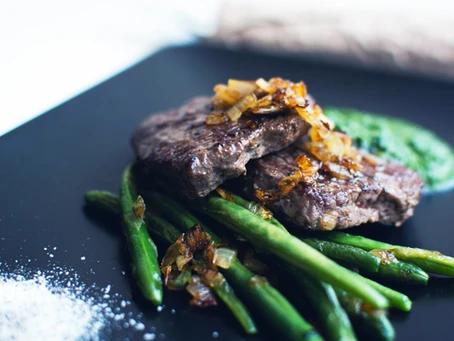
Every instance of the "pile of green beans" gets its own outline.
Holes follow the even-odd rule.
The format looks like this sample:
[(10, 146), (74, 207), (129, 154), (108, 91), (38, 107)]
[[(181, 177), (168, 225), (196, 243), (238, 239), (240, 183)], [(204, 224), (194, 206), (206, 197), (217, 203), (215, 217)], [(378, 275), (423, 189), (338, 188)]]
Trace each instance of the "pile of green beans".
[[(216, 245), (224, 241), (213, 226), (206, 226), (192, 211), (198, 212), (245, 239), (253, 246), (266, 252), (269, 259), (274, 257), (282, 263), (284, 269), (282, 273), (295, 291), (301, 294), (322, 326), (322, 335), (328, 340), (356, 340), (357, 336), (386, 341), (394, 339), (394, 330), (386, 316), (385, 309), (390, 307), (409, 312), (413, 302), (405, 295), (363, 276), (372, 277), (407, 284), (426, 285), (430, 276), (425, 272), (454, 276), (454, 258), (432, 251), (389, 244), (358, 236), (334, 231), (312, 235), (293, 235), (274, 217), (264, 217), (257, 203), (250, 202), (232, 193), (226, 198), (211, 194), (205, 198), (183, 203), (156, 191), (146, 191), (142, 194), (153, 209), (143, 212), (145, 205), (142, 197), (138, 196), (131, 167), (123, 172), (119, 197), (107, 191), (88, 191), (85, 196), (87, 205), (115, 216), (121, 221), (137, 284), (145, 299), (156, 305), (163, 304), (163, 287), (157, 249), (150, 235), (172, 245), (185, 232), (198, 223)], [(241, 263), (239, 259), (235, 259), (229, 268), (219, 270), (225, 278), (221, 285), (210, 285), (212, 290), (231, 312), (247, 334), (257, 334), (256, 318), (266, 322), (288, 340), (323, 340), (313, 325), (306, 321), (296, 307), (277, 289), (264, 278), (256, 275)], [(375, 250), (382, 250), (393, 254), (392, 261), (383, 260)], [(191, 273), (182, 273), (180, 283), (183, 288)], [(345, 267), (335, 263), (340, 261)], [(361, 273), (353, 272), (350, 267)]]

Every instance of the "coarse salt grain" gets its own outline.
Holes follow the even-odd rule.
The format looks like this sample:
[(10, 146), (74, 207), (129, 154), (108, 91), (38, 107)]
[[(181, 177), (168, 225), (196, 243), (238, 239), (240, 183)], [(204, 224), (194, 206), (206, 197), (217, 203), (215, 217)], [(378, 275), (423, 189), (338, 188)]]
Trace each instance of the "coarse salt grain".
[(135, 327), (136, 330), (143, 330), (145, 329), (145, 325), (142, 323), (140, 322), (136, 324)]
[(143, 340), (147, 341), (151, 341), (155, 340), (156, 336), (156, 334), (152, 333), (145, 333), (143, 336)]

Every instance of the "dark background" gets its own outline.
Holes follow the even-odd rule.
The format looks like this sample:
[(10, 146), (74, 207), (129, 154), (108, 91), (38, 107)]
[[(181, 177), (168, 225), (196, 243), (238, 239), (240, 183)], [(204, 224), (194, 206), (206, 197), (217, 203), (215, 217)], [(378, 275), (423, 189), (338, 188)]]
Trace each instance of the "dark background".
[[(45, 268), (53, 263), (74, 268), (87, 284), (96, 283), (100, 286), (112, 285), (112, 291), (133, 300), (132, 312), (145, 312), (143, 322), (165, 334), (165, 340), (212, 339), (212, 331), (219, 331), (219, 340), (237, 340), (246, 338), (223, 308), (202, 311), (187, 307), (188, 296), (183, 293), (166, 293), (163, 312), (159, 313), (140, 298), (130, 274), (123, 241), (117, 234), (115, 223), (84, 210), (83, 193), (90, 189), (105, 189), (117, 192), (122, 169), (135, 159), (128, 140), (138, 123), (150, 113), (177, 106), (192, 96), (212, 93), (213, 84), (226, 82), (228, 78), (251, 79), (279, 76), (297, 81), (302, 79), (320, 104), (354, 108), (402, 117), (430, 128), (454, 146), (452, 109), (454, 105), (454, 84), (437, 81), (321, 64), (199, 46), (190, 46), (163, 50), (120, 74), (0, 138), (0, 262), (0, 270), (5, 271), (7, 263), (12, 270), (23, 264), (32, 269)], [(391, 317), (395, 326), (398, 340), (452, 340), (454, 304), (454, 282), (448, 279), (436, 279), (426, 288), (408, 288), (404, 290), (415, 300), (413, 311), (407, 314), (393, 312)], [(423, 198), (414, 217), (399, 229), (376, 225), (358, 230), (386, 241), (437, 250), (454, 255), (453, 204), (453, 191)], [(131, 339), (142, 340), (142, 333), (134, 333), (129, 329), (111, 332), (103, 337), (113, 340)], [(57, 246), (52, 260), (42, 248)]]

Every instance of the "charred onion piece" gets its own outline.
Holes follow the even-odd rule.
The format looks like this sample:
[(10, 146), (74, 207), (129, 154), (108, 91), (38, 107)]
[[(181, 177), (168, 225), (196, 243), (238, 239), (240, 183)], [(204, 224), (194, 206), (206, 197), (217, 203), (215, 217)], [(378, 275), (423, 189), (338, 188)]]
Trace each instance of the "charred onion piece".
[(217, 193), (223, 198), (231, 202), (234, 202), (234, 199), (232, 195), (227, 191), (219, 187), (216, 190)]
[(200, 252), (202, 256), (209, 264), (213, 263), (214, 252), (215, 248), (210, 236), (202, 230), (198, 224), (197, 224), (187, 232), (182, 234), (175, 243), (170, 246), (163, 258), (161, 265), (161, 270), (164, 275), (164, 284), (167, 286), (171, 286), (174, 279), (178, 278), (178, 275), (189, 267), (189, 262), (193, 259), (196, 252)]
[(278, 182), (278, 190), (274, 192), (264, 191), (257, 189), (255, 191), (255, 195), (260, 201), (265, 203), (275, 201), (283, 198), (287, 196), (299, 182), (310, 183), (315, 180), (319, 168), (317, 165), (313, 165), (309, 159), (305, 155), (301, 155), (296, 158), (297, 163), (299, 168), (294, 171), (294, 173), (289, 176), (285, 177)]
[(222, 112), (218, 112), (220, 113), (215, 113), (209, 114), (206, 118), (206, 124), (209, 126), (220, 125), (225, 123), (228, 122), (228, 117)]
[(192, 299), (190, 300), (190, 304), (195, 306), (202, 307), (217, 306), (217, 302), (211, 289), (202, 282), (199, 276), (192, 276), (189, 281), (188, 285), (186, 286), (186, 290), (192, 295)]
[(237, 121), (241, 116), (243, 112), (250, 108), (256, 103), (257, 99), (254, 93), (246, 96), (240, 100), (235, 104), (227, 111), (227, 115), (231, 121)]

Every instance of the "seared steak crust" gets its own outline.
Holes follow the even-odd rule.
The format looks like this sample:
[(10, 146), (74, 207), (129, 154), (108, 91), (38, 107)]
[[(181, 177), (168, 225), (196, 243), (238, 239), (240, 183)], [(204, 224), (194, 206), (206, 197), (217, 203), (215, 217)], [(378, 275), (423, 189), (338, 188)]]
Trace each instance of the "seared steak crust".
[[(398, 163), (388, 162), (378, 166), (373, 166), (367, 162), (363, 161), (363, 170), (356, 175), (353, 180), (340, 180), (319, 169), (316, 180), (312, 183), (299, 183), (285, 198), (266, 204), (272, 211), (281, 213), (286, 220), (295, 225), (314, 230), (321, 230), (342, 229), (355, 226), (369, 222), (378, 222), (399, 225), (413, 215), (414, 206), (418, 203), (421, 193), (423, 182), (415, 172)], [(303, 154), (308, 154), (297, 148), (292, 146), (281, 151), (252, 162), (248, 166), (248, 184), (250, 188), (249, 193), (253, 193), (252, 189), (269, 190), (276, 190), (278, 181), (294, 172), (298, 167), (295, 160), (296, 156)]]
[(190, 101), (178, 109), (153, 115), (144, 121), (133, 135), (132, 144), (139, 161), (145, 169), (177, 190), (188, 198), (204, 197), (227, 179), (236, 178), (247, 171), (245, 166), (248, 161), (285, 148), (307, 132), (308, 126), (300, 117), (292, 113), (280, 113), (276, 115), (262, 115), (251, 118), (244, 115), (236, 122), (229, 122), (221, 125), (207, 127), (205, 120), (207, 115), (211, 112), (211, 102), (209, 97), (199, 97)]

